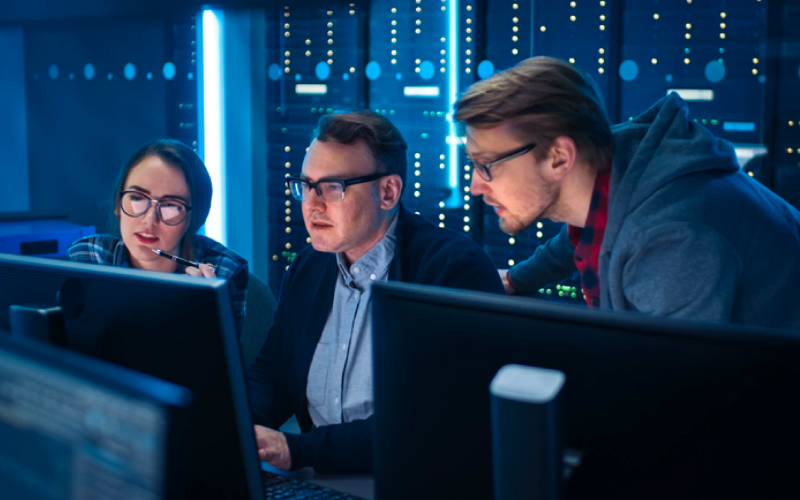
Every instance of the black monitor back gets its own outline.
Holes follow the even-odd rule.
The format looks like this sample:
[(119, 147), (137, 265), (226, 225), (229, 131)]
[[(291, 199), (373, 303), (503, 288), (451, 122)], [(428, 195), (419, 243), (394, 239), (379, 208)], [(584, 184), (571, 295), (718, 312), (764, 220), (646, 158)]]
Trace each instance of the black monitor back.
[(187, 425), (192, 419), (191, 393), (184, 388), (123, 368), (37, 342), (13, 342), (7, 334), (0, 337), (0, 489), (4, 498), (43, 499), (47, 498), (84, 499), (88, 494), (111, 490), (119, 498), (188, 499), (185, 481), (185, 460), (187, 448)]
[(187, 388), (194, 394), (198, 418), (191, 423), (191, 443), (188, 452), (187, 477), (192, 486), (190, 495), (197, 498), (261, 498), (263, 494), (238, 341), (236, 337), (227, 282), (160, 273), (0, 254), (0, 328), (10, 329), (9, 305), (32, 304), (63, 307), (68, 348)]
[(583, 452), (583, 461), (566, 485), (566, 498), (713, 498), (748, 495), (752, 498), (778, 497), (795, 490), (796, 454), (800, 446), (800, 406), (796, 402), (800, 388), (800, 338), (794, 333), (721, 325), (655, 319), (631, 314), (607, 313), (525, 299), (402, 284), (375, 284), (373, 291), (373, 342), (376, 430), (375, 459), (376, 492), (379, 499), (492, 498), (489, 385), (497, 370), (510, 362), (564, 371), (565, 446)]

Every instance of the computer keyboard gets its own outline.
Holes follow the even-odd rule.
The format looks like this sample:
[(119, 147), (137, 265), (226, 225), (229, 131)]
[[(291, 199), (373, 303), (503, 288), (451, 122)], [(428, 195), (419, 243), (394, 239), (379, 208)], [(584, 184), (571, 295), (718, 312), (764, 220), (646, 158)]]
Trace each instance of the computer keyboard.
[(331, 500), (364, 500), (364, 498), (337, 491), (332, 489), (307, 482), (283, 476), (266, 471), (261, 471), (261, 479), (264, 486), (265, 498), (268, 500), (274, 499)]

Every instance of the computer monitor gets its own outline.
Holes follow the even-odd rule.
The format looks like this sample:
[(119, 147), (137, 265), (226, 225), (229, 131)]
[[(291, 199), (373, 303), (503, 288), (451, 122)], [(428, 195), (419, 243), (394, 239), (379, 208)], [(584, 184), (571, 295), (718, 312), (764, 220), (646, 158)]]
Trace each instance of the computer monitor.
[(182, 476), (186, 446), (186, 421), (191, 418), (191, 393), (184, 388), (135, 372), (43, 344), (32, 342), (13, 342), (7, 335), (0, 338), (0, 494), (3, 498), (36, 500), (55, 499), (120, 498), (142, 500), (186, 498)]
[(565, 485), (566, 498), (742, 498), (775, 498), (796, 490), (797, 453), (800, 448), (800, 406), (796, 402), (800, 388), (800, 336), (794, 333), (727, 325), (657, 319), (631, 313), (603, 312), (533, 300), (396, 283), (379, 283), (373, 287), (373, 350), (376, 429), (375, 444), (376, 493), (379, 500), (448, 498), (481, 499), (492, 498), (489, 383), (502, 366), (512, 363), (559, 370), (564, 373), (564, 447), (582, 452), (582, 461)]
[(236, 335), (228, 287), (225, 281), (110, 267), (0, 254), (0, 328), (10, 329), (9, 310), (11, 305), (32, 304), (62, 307), (65, 321), (66, 346), (70, 349), (185, 387), (193, 393), (198, 412), (190, 427), (191, 440), (187, 456), (187, 479), (191, 487), (190, 496), (200, 498), (263, 498), (259, 464), (246, 391), (240, 351)]

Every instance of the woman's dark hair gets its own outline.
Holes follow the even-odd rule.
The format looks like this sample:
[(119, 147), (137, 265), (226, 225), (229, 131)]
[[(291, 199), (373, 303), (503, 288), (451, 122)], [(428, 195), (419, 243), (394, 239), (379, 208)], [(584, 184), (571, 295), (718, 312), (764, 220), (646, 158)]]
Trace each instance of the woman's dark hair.
[(148, 157), (157, 157), (164, 162), (180, 169), (184, 174), (191, 198), (192, 209), (188, 213), (189, 225), (185, 235), (181, 242), (180, 255), (186, 258), (194, 259), (194, 249), (193, 238), (196, 233), (205, 223), (210, 209), (213, 189), (210, 177), (204, 163), (191, 148), (179, 141), (171, 139), (161, 139), (143, 146), (132, 155), (119, 173), (113, 193), (113, 202), (114, 210), (111, 223), (112, 231), (119, 236), (119, 225), (121, 194), (130, 171)]

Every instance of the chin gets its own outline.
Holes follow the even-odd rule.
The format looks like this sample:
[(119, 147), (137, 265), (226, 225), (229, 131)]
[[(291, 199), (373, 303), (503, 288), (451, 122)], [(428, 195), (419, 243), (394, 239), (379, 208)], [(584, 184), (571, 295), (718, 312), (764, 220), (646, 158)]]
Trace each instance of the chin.
[(501, 230), (505, 233), (511, 236), (515, 236), (524, 231), (528, 227), (516, 221), (507, 221), (504, 219), (500, 219), (499, 224)]

